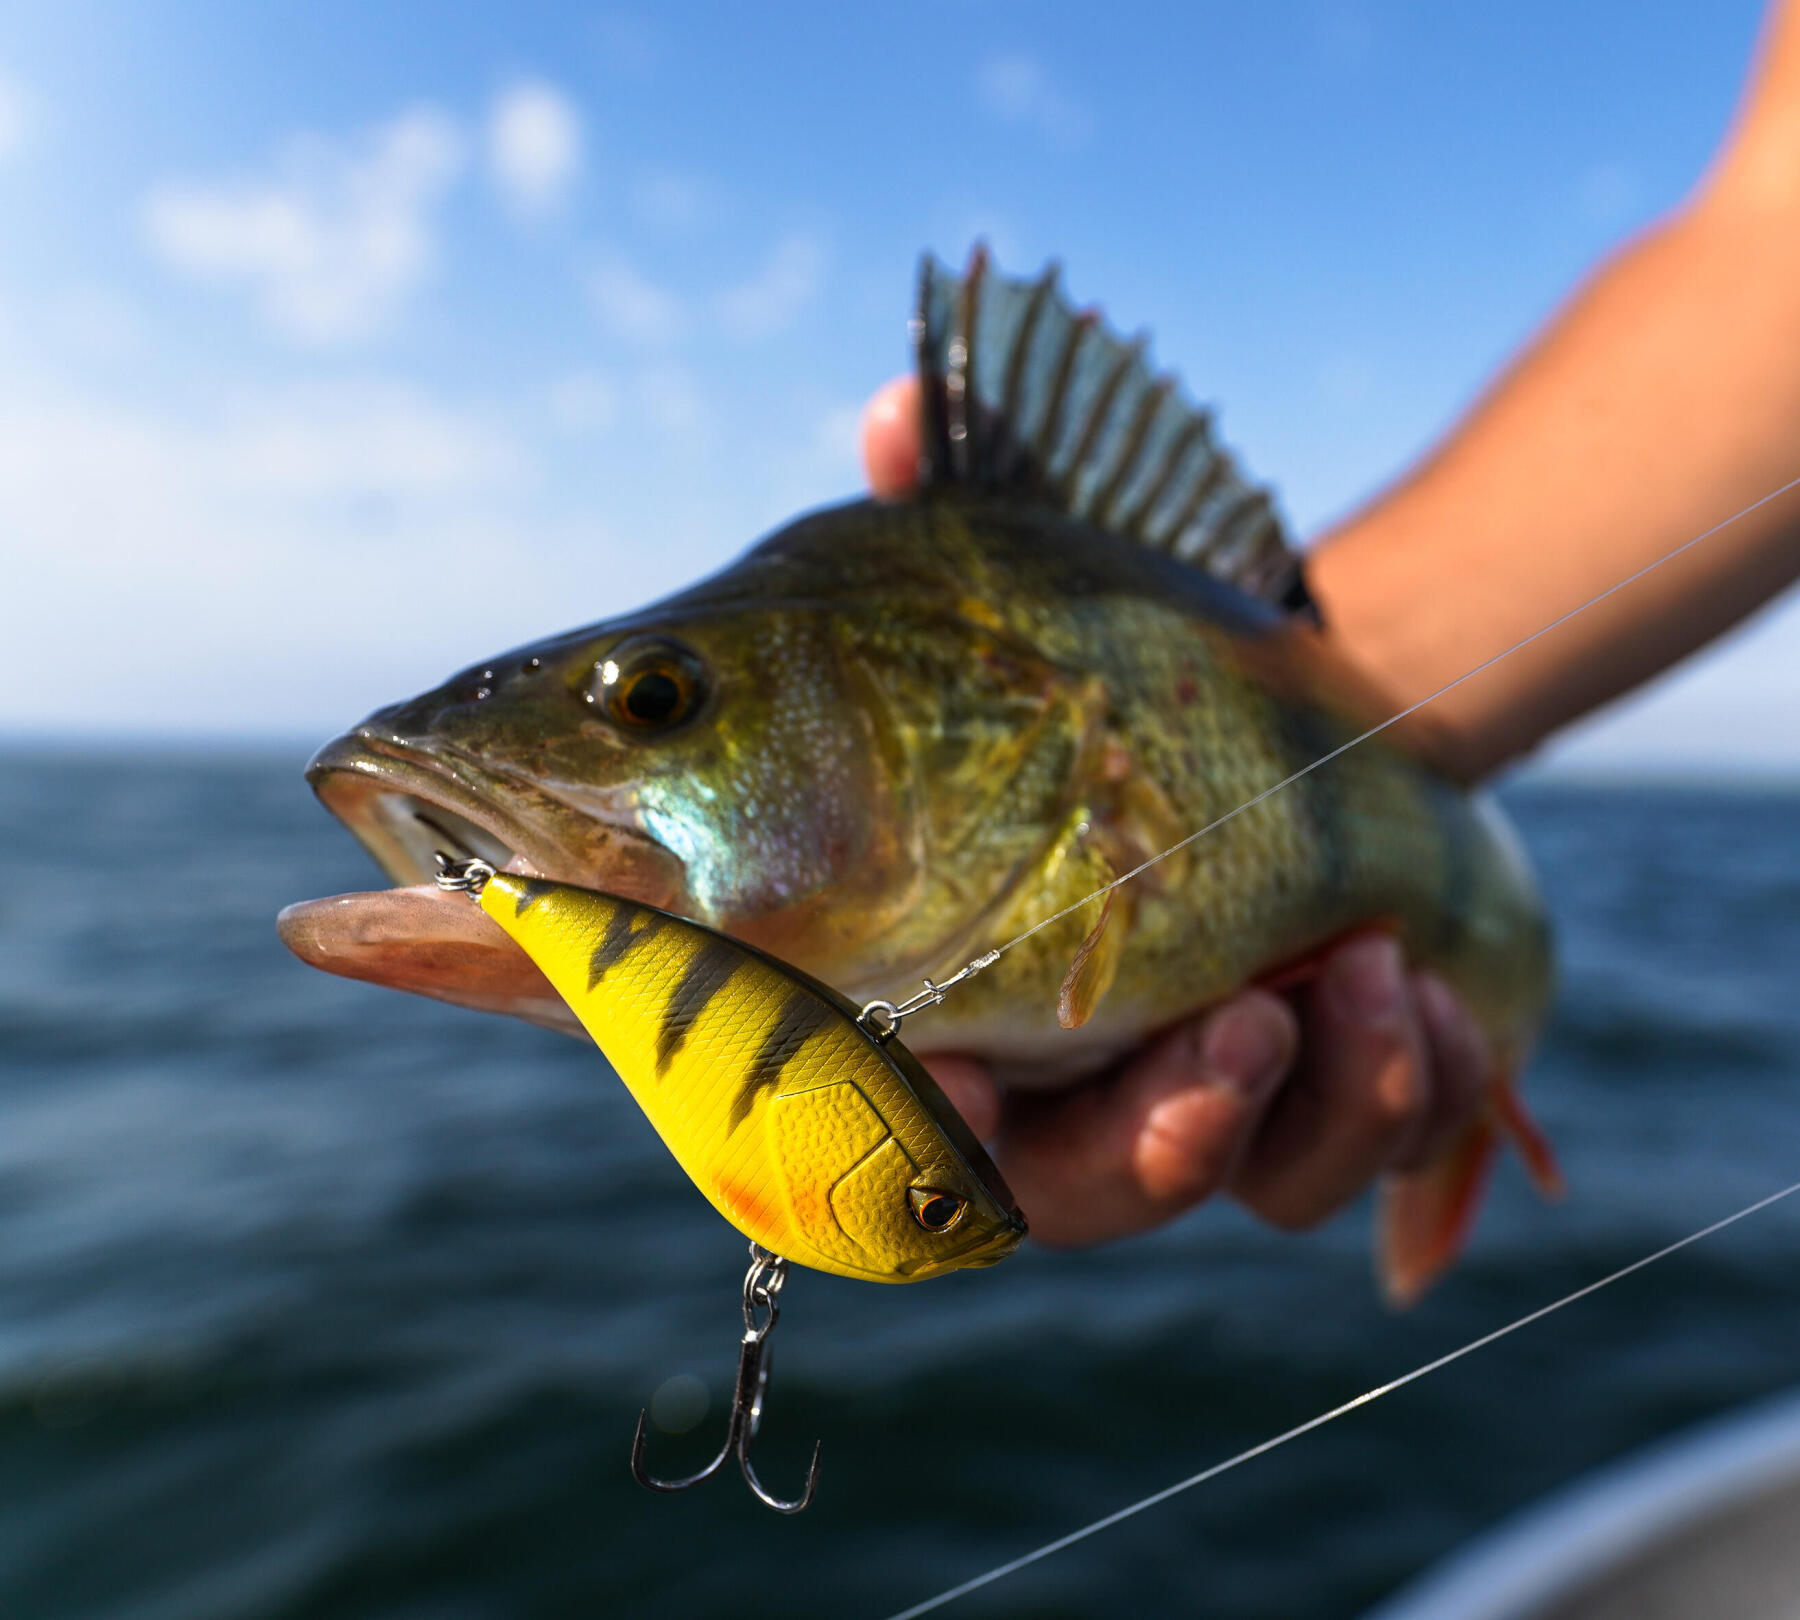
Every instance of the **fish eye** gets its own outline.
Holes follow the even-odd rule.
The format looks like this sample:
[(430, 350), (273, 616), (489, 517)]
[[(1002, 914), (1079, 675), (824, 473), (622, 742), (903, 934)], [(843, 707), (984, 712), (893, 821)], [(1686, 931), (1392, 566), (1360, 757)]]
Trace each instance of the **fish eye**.
[(909, 1199), (914, 1217), (925, 1230), (934, 1233), (945, 1233), (956, 1225), (966, 1210), (968, 1201), (954, 1194), (935, 1189), (914, 1187), (909, 1190)]
[(626, 642), (598, 663), (585, 697), (603, 708), (610, 719), (627, 730), (645, 734), (670, 730), (689, 719), (699, 710), (707, 691), (704, 664), (689, 648), (668, 638), (654, 637)]

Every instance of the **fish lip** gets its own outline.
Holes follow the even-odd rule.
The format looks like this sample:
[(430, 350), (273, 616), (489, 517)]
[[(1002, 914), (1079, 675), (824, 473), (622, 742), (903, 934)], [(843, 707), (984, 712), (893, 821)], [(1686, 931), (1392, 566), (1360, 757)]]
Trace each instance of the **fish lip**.
[[(391, 879), (400, 884), (428, 883), (434, 875), (433, 849), (444, 848), (454, 856), (478, 855), (495, 865), (578, 883), (588, 877), (557, 841), (505, 806), (512, 795), (551, 798), (538, 783), (493, 768), (440, 745), (428, 747), (366, 722), (320, 748), (305, 767), (305, 777), (324, 806), (353, 834)], [(649, 850), (679, 869), (680, 859), (634, 824), (584, 808), (578, 815)], [(418, 805), (447, 812), (468, 827), (445, 825), (443, 816), (426, 823), (418, 814)], [(410, 809), (420, 830), (408, 825), (401, 813)]]

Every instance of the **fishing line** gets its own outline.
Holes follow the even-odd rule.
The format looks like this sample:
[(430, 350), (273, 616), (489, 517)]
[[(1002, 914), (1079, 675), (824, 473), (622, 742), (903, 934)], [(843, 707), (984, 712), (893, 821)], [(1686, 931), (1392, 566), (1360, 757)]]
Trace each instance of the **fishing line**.
[(1800, 1180), (1511, 1322), (1229, 1458), (894, 1615), (888, 1620), (914, 1620), (1071, 1546), (1190, 1489), (1215, 1478), (1396, 1391), (1736, 1223), (1800, 1191)]
[[(1685, 541), (1422, 698), (1295, 771), (1224, 814), (1078, 900), (1044, 918), (980, 958), (976, 958), (950, 980), (931, 989), (938, 993), (992, 965), (1006, 952), (1099, 899), (1354, 748), (1391, 727), (1554, 630), (1755, 511), (1800, 486), (1799, 475), (1720, 522)], [(915, 998), (916, 1003), (935, 1004), (942, 996), (936, 993)], [(902, 1011), (922, 1010), (922, 1006), (902, 1004)]]

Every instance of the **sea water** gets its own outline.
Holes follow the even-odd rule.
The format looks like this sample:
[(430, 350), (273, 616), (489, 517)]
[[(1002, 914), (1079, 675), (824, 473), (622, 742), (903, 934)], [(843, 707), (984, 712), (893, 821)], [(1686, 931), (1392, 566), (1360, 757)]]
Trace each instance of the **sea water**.
[[(732, 1472), (683, 1497), (653, 1497), (630, 1481), (626, 1454), (640, 1406), (694, 1428), (650, 1434), (653, 1469), (685, 1470), (716, 1446), (734, 1362), (744, 1246), (685, 1181), (595, 1051), (563, 1037), (309, 971), (282, 950), (271, 926), (281, 904), (378, 881), (355, 843), (310, 800), (293, 757), (11, 750), (0, 767), (6, 870), (0, 886), (0, 1614), (39, 1620), (459, 1620), (463, 1617), (886, 1615), (1306, 1418), (1800, 1177), (1800, 796), (1693, 789), (1530, 787), (1508, 795), (1558, 920), (1562, 983), (1552, 1027), (1524, 1088), (1569, 1172), (1569, 1200), (1545, 1208), (1506, 1165), (1463, 1265), (1411, 1314), (1386, 1311), (1370, 1281), (1367, 1203), (1311, 1235), (1279, 1236), (1222, 1202), (1149, 1236), (1076, 1255), (1027, 1249), (1003, 1266), (901, 1290), (796, 1272), (787, 1292), (758, 1464), (773, 1490), (796, 1490), (814, 1438), (825, 1444), (819, 1501), (796, 1520), (758, 1508)], [(1800, 1206), (1781, 1205), (1380, 1403), (966, 1600), (954, 1614), (1348, 1616), (1499, 1515), (1649, 1438), (1800, 1380)]]

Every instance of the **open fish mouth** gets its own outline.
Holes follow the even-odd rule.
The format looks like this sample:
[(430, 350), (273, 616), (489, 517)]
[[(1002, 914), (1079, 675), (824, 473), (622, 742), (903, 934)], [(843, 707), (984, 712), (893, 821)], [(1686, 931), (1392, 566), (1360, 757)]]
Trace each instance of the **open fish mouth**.
[(431, 882), (438, 849), (455, 858), (478, 857), (499, 868), (546, 876), (562, 876), (545, 869), (543, 855), (558, 865), (554, 852), (536, 849), (541, 861), (534, 863), (526, 850), (544, 843), (504, 808), (504, 795), (513, 785), (482, 767), (430, 755), (366, 728), (326, 744), (308, 765), (306, 776), (323, 804), (347, 826), (389, 876), (401, 885)]
[(575, 1017), (526, 954), (478, 909), (433, 882), (438, 851), (456, 860), (477, 856), (498, 869), (608, 889), (655, 905), (679, 907), (686, 889), (679, 860), (636, 827), (573, 809), (533, 782), (501, 775), (471, 760), (425, 750), (367, 724), (325, 746), (308, 765), (307, 776), (320, 800), (360, 841), (397, 887), (302, 901), (283, 910), (276, 923), (280, 938), (303, 960), (326, 971), (578, 1033)]

